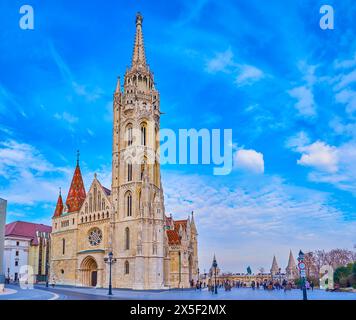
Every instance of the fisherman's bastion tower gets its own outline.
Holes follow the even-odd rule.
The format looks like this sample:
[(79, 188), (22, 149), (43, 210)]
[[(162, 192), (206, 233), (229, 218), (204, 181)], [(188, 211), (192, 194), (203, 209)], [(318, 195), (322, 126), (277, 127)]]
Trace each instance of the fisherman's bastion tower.
[(143, 17), (137, 13), (136, 22), (136, 34), (131, 67), (126, 72), (122, 88), (119, 78), (114, 95), (113, 116), (112, 185), (110, 190), (104, 187), (95, 176), (88, 193), (86, 193), (80, 167), (79, 158), (65, 204), (60, 193), (53, 219), (53, 224), (50, 271), (50, 280), (60, 284), (107, 287), (110, 269), (104, 260), (111, 251), (116, 261), (113, 265), (112, 279), (114, 288), (151, 289), (160, 289), (172, 287), (188, 287), (197, 281), (198, 265), (198, 236), (193, 213), (185, 220), (174, 221), (171, 215), (167, 216), (165, 212), (164, 200), (159, 161), (160, 97), (155, 85), (153, 74), (146, 61), (142, 29)]

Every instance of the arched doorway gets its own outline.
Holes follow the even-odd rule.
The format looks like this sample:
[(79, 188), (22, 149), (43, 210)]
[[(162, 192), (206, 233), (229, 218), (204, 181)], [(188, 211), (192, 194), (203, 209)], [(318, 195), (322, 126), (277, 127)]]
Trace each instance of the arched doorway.
[(90, 256), (88, 256), (82, 261), (80, 271), (81, 269), (82, 279), (82, 285), (85, 286), (89, 287), (93, 287), (97, 286), (98, 276), (98, 266), (94, 258)]

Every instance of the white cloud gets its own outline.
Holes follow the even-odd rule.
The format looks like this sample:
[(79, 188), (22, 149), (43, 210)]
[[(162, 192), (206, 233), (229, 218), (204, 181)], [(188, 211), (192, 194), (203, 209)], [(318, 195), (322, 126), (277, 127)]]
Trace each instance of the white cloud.
[(174, 217), (179, 219), (187, 217), (191, 211), (195, 212), (199, 236), (199, 252), (201, 268), (209, 268), (214, 251), (218, 253), (217, 257), (223, 270), (243, 271), (250, 263), (253, 269), (262, 266), (268, 269), (272, 260), (273, 254), (277, 254), (282, 268), (286, 266), (290, 247), (295, 250), (302, 248), (309, 250), (324, 248), (328, 249), (336, 246), (349, 247), (353, 245), (354, 238), (355, 222), (344, 221), (342, 212), (330, 205), (333, 200), (329, 194), (306, 188), (295, 187), (277, 177), (261, 176), (257, 179), (248, 180), (241, 177), (234, 179), (228, 177), (228, 184), (225, 178), (208, 177), (163, 171), (163, 184), (165, 193), (166, 213), (173, 213)]
[(218, 53), (211, 59), (207, 61), (206, 66), (206, 71), (210, 73), (223, 72), (230, 72), (230, 67), (234, 66), (233, 58), (233, 54), (231, 50), (232, 49), (227, 49), (226, 51)]
[(338, 60), (334, 61), (334, 67), (337, 69), (347, 69), (356, 66), (356, 52), (354, 56), (352, 59)]
[(308, 117), (314, 117), (316, 114), (316, 106), (312, 89), (306, 86), (299, 86), (301, 87), (296, 87), (288, 91), (288, 94), (293, 98), (297, 100), (297, 102), (294, 107), (298, 110), (300, 115)]
[(311, 167), (321, 171), (325, 171), (329, 173), (335, 173), (338, 169), (338, 165), (339, 159), (338, 154), (338, 150), (336, 147), (327, 145), (326, 143), (321, 141), (317, 141), (313, 143), (310, 143), (310, 139), (307, 134), (303, 130), (294, 136), (288, 139), (286, 143), (286, 147), (293, 150), (293, 151), (301, 154), (301, 158), (297, 160), (297, 164), (304, 166)]
[(338, 151), (336, 147), (330, 146), (321, 141), (317, 141), (312, 144), (302, 147), (297, 148), (302, 154), (301, 158), (297, 162), (298, 164), (315, 168), (322, 171), (326, 171), (332, 173), (336, 172), (338, 169)]
[(14, 140), (0, 142), (0, 176), (6, 180), (6, 183), (2, 184), (0, 188), (0, 194), (10, 202), (14, 204), (32, 205), (37, 202), (51, 202), (55, 201), (58, 194), (58, 187), (63, 186), (63, 182), (69, 177), (71, 172), (66, 168), (60, 167), (56, 167), (51, 163), (34, 147), (28, 144), (18, 142)]
[(79, 118), (78, 118), (71, 114), (66, 112), (61, 113), (63, 114), (56, 113), (54, 116), (55, 118), (59, 120), (63, 120), (69, 123), (69, 124), (73, 124), (78, 122)]
[(255, 82), (260, 80), (265, 77), (263, 71), (251, 65), (240, 65), (239, 68), (239, 73), (236, 79), (236, 84), (239, 86), (249, 85)]
[(335, 96), (335, 100), (338, 102), (346, 105), (346, 111), (347, 113), (352, 114), (355, 110), (356, 112), (356, 91), (348, 89), (344, 89), (336, 94)]
[(298, 151), (300, 148), (310, 143), (310, 141), (309, 137), (306, 132), (302, 131), (300, 132), (294, 136), (288, 139), (286, 143), (286, 147), (289, 148), (293, 149)]
[(241, 64), (234, 61), (234, 57), (233, 53), (230, 48), (225, 51), (218, 53), (211, 59), (206, 62), (205, 70), (209, 73), (213, 73), (222, 72), (232, 74), (234, 75), (234, 83), (239, 86), (250, 85), (264, 78), (265, 76), (264, 72), (260, 69), (255, 66), (247, 64)]
[(235, 152), (234, 157), (234, 167), (236, 168), (255, 173), (264, 173), (264, 161), (263, 154), (255, 151), (256, 150), (250, 150), (240, 149)]

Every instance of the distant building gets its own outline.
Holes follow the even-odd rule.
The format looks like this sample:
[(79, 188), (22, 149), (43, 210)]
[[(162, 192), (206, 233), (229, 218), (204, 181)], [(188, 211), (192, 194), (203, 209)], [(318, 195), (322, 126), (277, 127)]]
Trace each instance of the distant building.
[(292, 253), (292, 251), (290, 251), (290, 253), (287, 267), (286, 268), (286, 276), (287, 280), (294, 280), (298, 278), (299, 277), (299, 273), (295, 262), (294, 257)]
[(6, 213), (7, 201), (0, 198), (0, 291), (1, 293), (4, 289), (5, 278), (4, 273), (4, 234), (6, 217)]
[(271, 276), (274, 281), (278, 281), (280, 282), (284, 280), (291, 281), (295, 280), (300, 277), (299, 276), (299, 272), (296, 265), (292, 252), (291, 250), (290, 252), (288, 262), (285, 273), (282, 272), (278, 265), (277, 260), (275, 256), (273, 258), (272, 266), (270, 272)]
[(45, 281), (48, 270), (50, 251), (50, 239), (51, 227), (41, 224), (37, 224), (26, 222), (18, 221), (6, 225), (5, 232), (5, 276), (8, 277), (14, 281), (18, 281), (20, 275), (21, 267), (27, 265), (32, 267), (35, 282), (41, 281)]

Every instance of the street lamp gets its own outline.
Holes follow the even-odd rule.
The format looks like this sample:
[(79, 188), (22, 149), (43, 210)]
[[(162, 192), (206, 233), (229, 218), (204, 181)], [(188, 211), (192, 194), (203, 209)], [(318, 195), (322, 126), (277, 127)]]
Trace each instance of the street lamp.
[(306, 282), (305, 272), (304, 255), (305, 257), (304, 253), (300, 250), (300, 251), (298, 255), (298, 260), (299, 264), (298, 265), (300, 273), (301, 282), (303, 293), (303, 300), (307, 300)]
[(199, 277), (200, 271), (198, 267), (197, 269), (198, 276), (197, 281), (198, 285), (199, 283)]
[(109, 264), (109, 290), (108, 295), (112, 295), (112, 264), (116, 263), (117, 259), (115, 258), (113, 258), (113, 253), (110, 251), (107, 258), (104, 258), (104, 262), (108, 264)]
[(46, 286), (48, 289), (49, 285), (49, 274), (50, 266), (47, 260), (46, 265)]
[(218, 267), (217, 262), (215, 257), (214, 255), (213, 265), (212, 265), (214, 269), (215, 279), (215, 294), (217, 294), (217, 283), (216, 279), (217, 265)]

